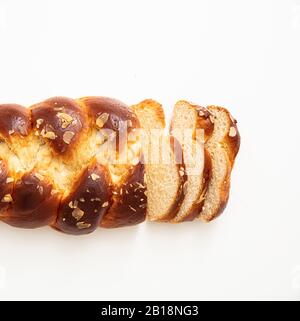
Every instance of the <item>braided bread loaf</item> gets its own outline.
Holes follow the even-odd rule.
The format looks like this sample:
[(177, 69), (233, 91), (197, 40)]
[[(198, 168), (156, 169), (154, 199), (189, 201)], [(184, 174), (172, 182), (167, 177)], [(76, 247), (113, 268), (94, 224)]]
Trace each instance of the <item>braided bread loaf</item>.
[[(62, 97), (55, 97), (27, 108), (13, 104), (0, 105), (0, 220), (13, 226), (25, 228), (35, 228), (49, 225), (60, 231), (71, 234), (89, 234), (98, 227), (113, 228), (137, 224), (142, 222), (147, 218), (154, 221), (179, 222), (201, 218), (205, 221), (210, 221), (222, 212), (228, 199), (230, 174), (239, 146), (240, 140), (236, 125), (226, 109), (214, 107), (207, 109), (181, 101), (175, 105), (171, 128), (171, 136), (160, 135), (160, 141), (167, 144), (157, 150), (168, 155), (170, 162), (165, 164), (160, 157), (158, 164), (149, 164), (149, 145), (152, 149), (156, 144), (151, 142), (144, 146), (151, 127), (164, 131), (165, 123), (162, 106), (150, 99), (130, 108), (121, 102), (113, 99), (102, 97), (87, 97), (74, 100)], [(191, 145), (186, 144), (174, 130), (188, 128), (202, 129), (204, 133), (201, 141), (192, 140)], [(199, 166), (196, 173), (188, 173), (190, 153), (191, 148), (196, 146), (200, 148), (200, 155), (196, 160)]]
[[(74, 234), (90, 233), (100, 225), (109, 228), (135, 224), (145, 221), (147, 198), (145, 194), (144, 175), (144, 166), (141, 161), (140, 139), (137, 133), (139, 122), (135, 114), (125, 105), (119, 101), (107, 98), (88, 97), (75, 100), (60, 97), (50, 99), (28, 108), (17, 105), (0, 105), (0, 171), (0, 220), (17, 227), (33, 228), (49, 225), (63, 232)], [(125, 142), (121, 144), (119, 136), (123, 129), (128, 133), (126, 161), (119, 162)]]

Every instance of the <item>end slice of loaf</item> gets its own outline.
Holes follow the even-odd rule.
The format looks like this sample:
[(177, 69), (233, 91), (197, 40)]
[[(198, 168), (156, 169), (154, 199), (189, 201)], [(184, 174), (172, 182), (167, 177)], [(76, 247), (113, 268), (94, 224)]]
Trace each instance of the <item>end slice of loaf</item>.
[(144, 131), (143, 147), (142, 147), (145, 159), (145, 164), (148, 202), (147, 207), (147, 216), (150, 221), (168, 221), (174, 218), (178, 211), (182, 202), (184, 194), (184, 184), (186, 180), (182, 163), (182, 150), (177, 140), (173, 136), (164, 136), (165, 120), (164, 113), (161, 105), (153, 100), (146, 100), (138, 104), (131, 107), (136, 114)]
[(209, 184), (211, 169), (211, 162), (209, 153), (205, 150), (204, 143), (205, 141), (213, 131), (213, 125), (210, 119), (210, 113), (204, 108), (190, 103), (186, 101), (178, 101), (175, 106), (173, 112), (170, 131), (178, 140), (182, 144), (184, 161), (186, 168), (187, 180), (184, 199), (179, 211), (173, 220), (173, 222), (191, 221), (198, 216), (204, 204), (205, 196)]
[(208, 222), (212, 220), (221, 214), (225, 208), (228, 201), (230, 188), (230, 177), (236, 156), (239, 150), (240, 142), (240, 136), (236, 124), (236, 122), (230, 114), (225, 108), (214, 106), (210, 106), (206, 108), (211, 114), (211, 119), (214, 124), (214, 129), (212, 135), (207, 141), (205, 145), (210, 155), (212, 163), (212, 174), (207, 191), (203, 208), (199, 216), (201, 220)]

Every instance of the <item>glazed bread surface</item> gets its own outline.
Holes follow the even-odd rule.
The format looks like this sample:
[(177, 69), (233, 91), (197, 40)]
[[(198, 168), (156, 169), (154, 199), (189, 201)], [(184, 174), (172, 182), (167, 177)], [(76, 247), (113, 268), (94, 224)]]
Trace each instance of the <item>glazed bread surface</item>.
[[(88, 97), (75, 100), (62, 97), (56, 97), (27, 108), (17, 105), (0, 105), (0, 166), (1, 171), (0, 180), (0, 219), (9, 224), (19, 227), (32, 228), (49, 225), (63, 232), (74, 234), (84, 234), (92, 232), (100, 225), (106, 227), (116, 227), (138, 223), (145, 219), (147, 198), (145, 194), (144, 177), (144, 166), (141, 162), (139, 135), (134, 133), (140, 128), (138, 118), (125, 104), (113, 99), (102, 97)], [(124, 126), (129, 138), (120, 145), (120, 126)], [(136, 190), (138, 197), (133, 197), (131, 190)], [(123, 148), (126, 144), (125, 155), (123, 155)]]
[(115, 228), (139, 224), (145, 220), (176, 223), (200, 219), (206, 222), (210, 222), (221, 214), (226, 206), (229, 197), (231, 172), (240, 146), (240, 137), (236, 121), (226, 108), (215, 106), (204, 107), (182, 100), (177, 102), (174, 108), (169, 133), (165, 132), (166, 126), (163, 108), (158, 102), (148, 99), (130, 107), (117, 100), (105, 97), (85, 97), (77, 99), (62, 97), (54, 97), (29, 107), (13, 104), (0, 104), (0, 220), (12, 226), (24, 228), (36, 228), (48, 225), (55, 229), (65, 233), (78, 235), (91, 233), (99, 227), (106, 228)]

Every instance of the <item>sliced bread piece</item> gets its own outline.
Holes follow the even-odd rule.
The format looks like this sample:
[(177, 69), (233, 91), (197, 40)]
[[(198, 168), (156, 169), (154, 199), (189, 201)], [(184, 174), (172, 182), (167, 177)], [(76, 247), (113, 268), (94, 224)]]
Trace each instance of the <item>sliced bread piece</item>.
[(212, 220), (221, 214), (225, 208), (228, 201), (230, 188), (230, 177), (234, 162), (240, 146), (240, 136), (236, 124), (237, 123), (225, 108), (214, 106), (206, 107), (212, 116), (211, 118), (214, 123), (214, 130), (211, 137), (207, 141), (205, 145), (210, 155), (212, 163), (212, 174), (207, 191), (203, 208), (199, 216), (201, 220), (208, 222)]
[(138, 104), (131, 107), (136, 114), (144, 131), (144, 135), (142, 147), (145, 159), (145, 164), (148, 202), (147, 205), (147, 216), (150, 221), (168, 221), (174, 218), (178, 211), (182, 202), (184, 195), (184, 186), (186, 179), (184, 172), (184, 167), (182, 164), (182, 150), (177, 140), (170, 136), (165, 136), (164, 132), (165, 124), (165, 119), (163, 110), (160, 104), (152, 100), (146, 100)]
[(205, 196), (210, 178), (211, 168), (211, 162), (209, 153), (206, 150), (203, 143), (209, 138), (213, 130), (213, 124), (210, 118), (210, 113), (204, 108), (190, 103), (186, 101), (178, 101), (175, 106), (173, 112), (170, 131), (178, 140), (181, 144), (183, 151), (184, 163), (186, 167), (187, 180), (185, 197), (179, 210), (173, 221), (174, 222), (190, 221), (196, 218), (199, 214), (204, 204)]

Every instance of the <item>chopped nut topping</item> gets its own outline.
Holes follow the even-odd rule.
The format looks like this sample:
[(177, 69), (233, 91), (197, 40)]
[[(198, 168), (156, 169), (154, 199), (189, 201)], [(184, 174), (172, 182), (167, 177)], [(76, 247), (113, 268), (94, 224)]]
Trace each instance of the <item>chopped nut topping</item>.
[(1, 202), (8, 203), (13, 201), (11, 194), (8, 194), (4, 195), (4, 196), (1, 201)]
[(51, 195), (53, 195), (59, 192), (57, 191), (59, 190), (54, 189), (52, 190), (51, 191)]
[(62, 112), (58, 112), (60, 113), (57, 113), (57, 117), (61, 120), (61, 127), (64, 129), (68, 127), (73, 121), (73, 117), (68, 114)]
[(200, 110), (199, 109), (198, 115), (201, 117), (205, 116), (205, 115), (204, 111)]
[(7, 184), (13, 182), (14, 180), (14, 178), (10, 177), (9, 176), (6, 180), (6, 182)]
[(235, 137), (237, 135), (237, 131), (236, 128), (232, 127), (231, 127), (229, 131), (229, 137)]
[(66, 144), (70, 144), (70, 143), (73, 138), (75, 134), (74, 132), (70, 131), (66, 131), (63, 135), (63, 140)]
[(96, 125), (99, 127), (97, 128), (102, 128), (108, 120), (109, 119), (109, 115), (108, 113), (104, 113), (100, 115), (96, 120)]
[(78, 201), (76, 200), (74, 201), (70, 201), (69, 203), (69, 207), (72, 208), (77, 208), (78, 204)]
[(81, 202), (85, 202), (85, 199), (83, 198), (79, 198), (80, 203)]
[(26, 124), (24, 123), (18, 126), (20, 127), (18, 129), (20, 133), (22, 136), (26, 136), (27, 135), (27, 131)]
[(84, 213), (84, 211), (80, 210), (82, 209), (76, 208), (72, 211), (72, 215), (77, 221), (79, 220), (83, 217)]
[(39, 131), (37, 129), (35, 132), (35, 136), (39, 136)]
[(42, 195), (44, 190), (43, 187), (43, 186), (38, 185), (37, 188), (40, 194), (41, 195)]
[(43, 180), (45, 178), (41, 175), (42, 174), (36, 173), (33, 175), (39, 179), (39, 180)]
[(185, 171), (183, 167), (180, 167), (179, 172), (179, 173), (181, 177), (185, 175)]
[(77, 222), (76, 225), (78, 229), (85, 229), (90, 227), (91, 225), (91, 224), (83, 222)]
[(94, 173), (92, 173), (91, 176), (92, 180), (94, 181), (100, 178), (100, 176)]
[(102, 205), (103, 208), (108, 206), (110, 204), (108, 202), (104, 202)]
[(56, 136), (54, 132), (50, 131), (46, 132), (44, 128), (41, 132), (41, 136), (45, 138), (52, 139), (50, 140), (55, 140), (56, 138)]
[(137, 184), (138, 188), (143, 189), (146, 187), (142, 184), (138, 182), (136, 182), (136, 186)]
[(44, 121), (43, 119), (37, 119), (36, 122), (36, 127), (39, 128), (40, 126)]
[(129, 207), (132, 211), (136, 212), (136, 208), (135, 210), (132, 206), (129, 205)]
[(14, 129), (12, 129), (8, 131), (9, 135), (11, 135), (15, 132)]

